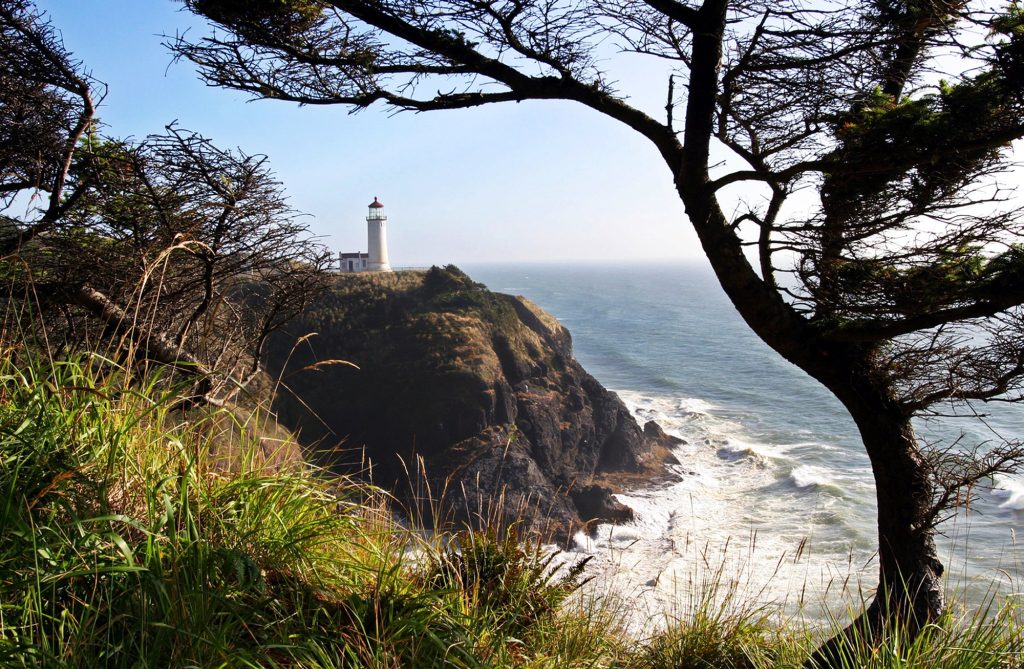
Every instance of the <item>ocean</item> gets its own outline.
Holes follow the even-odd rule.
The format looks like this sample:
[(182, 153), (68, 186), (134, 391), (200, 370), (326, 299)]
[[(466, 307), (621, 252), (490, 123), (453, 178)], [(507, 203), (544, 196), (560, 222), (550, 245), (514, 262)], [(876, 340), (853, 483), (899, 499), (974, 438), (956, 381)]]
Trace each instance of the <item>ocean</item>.
[[(678, 477), (618, 496), (636, 512), (634, 523), (599, 527), (593, 537), (578, 533), (565, 558), (591, 556), (592, 594), (621, 598), (640, 627), (663, 614), (680, 615), (716, 583), (727, 586), (744, 601), (818, 619), (833, 614), (842, 616), (869, 596), (877, 581), (874, 491), (869, 464), (853, 423), (838, 401), (812, 379), (774, 353), (745, 326), (703, 263), (482, 265), (462, 267), (474, 279), (499, 292), (524, 295), (558, 318), (572, 334), (576, 359), (602, 383), (619, 394), (641, 423), (655, 419), (666, 431), (686, 441), (678, 449)], [(1024, 520), (1024, 476), (998, 477), (971, 506), (941, 524), (940, 553), (947, 566), (947, 590), (968, 606), (981, 604), (989, 594), (1024, 594), (1024, 540), (1015, 537)], [(976, 444), (1024, 437), (1024, 406), (982, 406), (986, 419), (937, 419), (916, 425), (917, 433), (932, 443)]]

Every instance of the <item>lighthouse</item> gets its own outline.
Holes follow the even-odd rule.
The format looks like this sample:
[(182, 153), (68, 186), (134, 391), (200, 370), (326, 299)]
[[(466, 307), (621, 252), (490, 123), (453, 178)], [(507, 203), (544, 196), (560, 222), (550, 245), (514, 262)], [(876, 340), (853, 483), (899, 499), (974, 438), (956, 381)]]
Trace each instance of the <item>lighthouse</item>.
[(383, 210), (384, 205), (375, 197), (373, 202), (369, 206), (369, 211), (367, 217), (368, 247), (368, 254), (367, 271), (392, 271), (389, 262), (387, 246), (387, 217)]

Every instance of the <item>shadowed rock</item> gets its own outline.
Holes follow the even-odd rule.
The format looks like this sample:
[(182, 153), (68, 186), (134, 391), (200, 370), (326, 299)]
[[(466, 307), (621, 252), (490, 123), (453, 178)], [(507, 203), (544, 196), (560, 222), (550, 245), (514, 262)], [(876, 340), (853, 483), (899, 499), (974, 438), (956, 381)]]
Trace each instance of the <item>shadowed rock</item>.
[[(512, 519), (561, 539), (588, 521), (624, 522), (633, 514), (610, 496), (623, 484), (663, 474), (673, 439), (651, 423), (642, 431), (619, 398), (605, 389), (573, 359), (570, 334), (558, 321), (525, 298), (490, 292), (454, 267), (415, 273), (338, 275), (331, 290), (291, 326), (291, 331), (270, 341), (266, 360), (269, 371), (288, 388), (278, 392), (275, 407), (281, 421), (298, 432), (303, 443), (316, 451), (319, 462), (346, 473), (364, 473), (372, 466), (373, 481), (392, 490), (398, 499), (424, 522), (436, 522), (434, 511), (442, 510), (446, 518), (482, 522)], [(343, 359), (359, 368), (330, 362)], [(316, 332), (296, 345), (297, 338)]]

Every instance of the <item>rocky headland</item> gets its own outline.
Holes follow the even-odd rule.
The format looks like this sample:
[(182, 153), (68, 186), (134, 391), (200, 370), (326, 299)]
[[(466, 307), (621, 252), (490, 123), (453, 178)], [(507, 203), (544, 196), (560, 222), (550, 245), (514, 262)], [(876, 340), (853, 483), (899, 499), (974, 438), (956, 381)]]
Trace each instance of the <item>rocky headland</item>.
[(266, 364), (273, 377), (281, 380), (274, 405), (279, 421), (294, 431), (321, 464), (346, 474), (369, 475), (423, 522), (436, 522), (438, 508), (449, 518), (478, 522), (513, 519), (562, 539), (596, 521), (625, 522), (632, 513), (611, 496), (618, 490), (664, 474), (673, 440), (652, 423), (642, 429), (616, 395), (604, 388), (573, 359), (570, 333), (554, 318), (525, 298), (491, 292), (452, 266), (421, 272), (337, 275), (322, 298), (268, 344)]

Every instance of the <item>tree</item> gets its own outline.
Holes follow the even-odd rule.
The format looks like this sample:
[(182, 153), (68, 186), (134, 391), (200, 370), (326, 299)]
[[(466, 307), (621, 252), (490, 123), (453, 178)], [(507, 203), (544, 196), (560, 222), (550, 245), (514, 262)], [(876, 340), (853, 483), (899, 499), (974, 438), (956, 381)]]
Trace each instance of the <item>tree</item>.
[[(103, 346), (115, 341), (116, 352), (167, 365), (197, 378), (196, 397), (211, 402), (240, 387), (257, 372), (260, 352), (269, 333), (306, 305), (322, 283), (323, 254), (285, 202), (281, 189), (266, 167), (266, 158), (221, 150), (199, 135), (169, 125), (165, 133), (136, 142), (103, 138), (98, 129), (95, 91), (100, 87), (65, 50), (53, 30), (26, 0), (0, 0), (0, 52), (6, 65), (0, 77), (0, 193), (5, 197), (0, 252), (9, 286), (8, 312), (28, 295), (51, 344)], [(20, 217), (7, 214), (20, 208), (28, 212)]]
[[(1020, 400), (1024, 357), (1021, 335), (1024, 271), (1021, 218), (997, 179), (1010, 166), (1009, 148), (1024, 135), (1024, 11), (1014, 2), (998, 10), (964, 0), (765, 1), (755, 0), (337, 0), (184, 0), (187, 6), (224, 29), (198, 39), (183, 36), (171, 44), (178, 54), (194, 62), (207, 83), (301, 104), (341, 104), (361, 108), (379, 102), (398, 110), (432, 111), (510, 101), (554, 99), (573, 101), (623, 123), (651, 141), (665, 163), (720, 284), (748, 325), (775, 351), (820, 382), (840, 400), (858, 427), (873, 468), (878, 504), (879, 586), (871, 605), (849, 630), (877, 635), (895, 620), (914, 632), (943, 611), (944, 601), (934, 540), (935, 524), (974, 484), (1022, 462), (1024, 451), (1015, 443), (933, 452), (915, 436), (912, 417), (971, 408), (971, 401)], [(611, 44), (672, 64), (665, 118), (657, 118), (629, 104), (601, 67)], [(839, 640), (824, 645), (812, 662), (828, 662)], [(720, 166), (712, 165), (712, 152), (728, 155)]]

